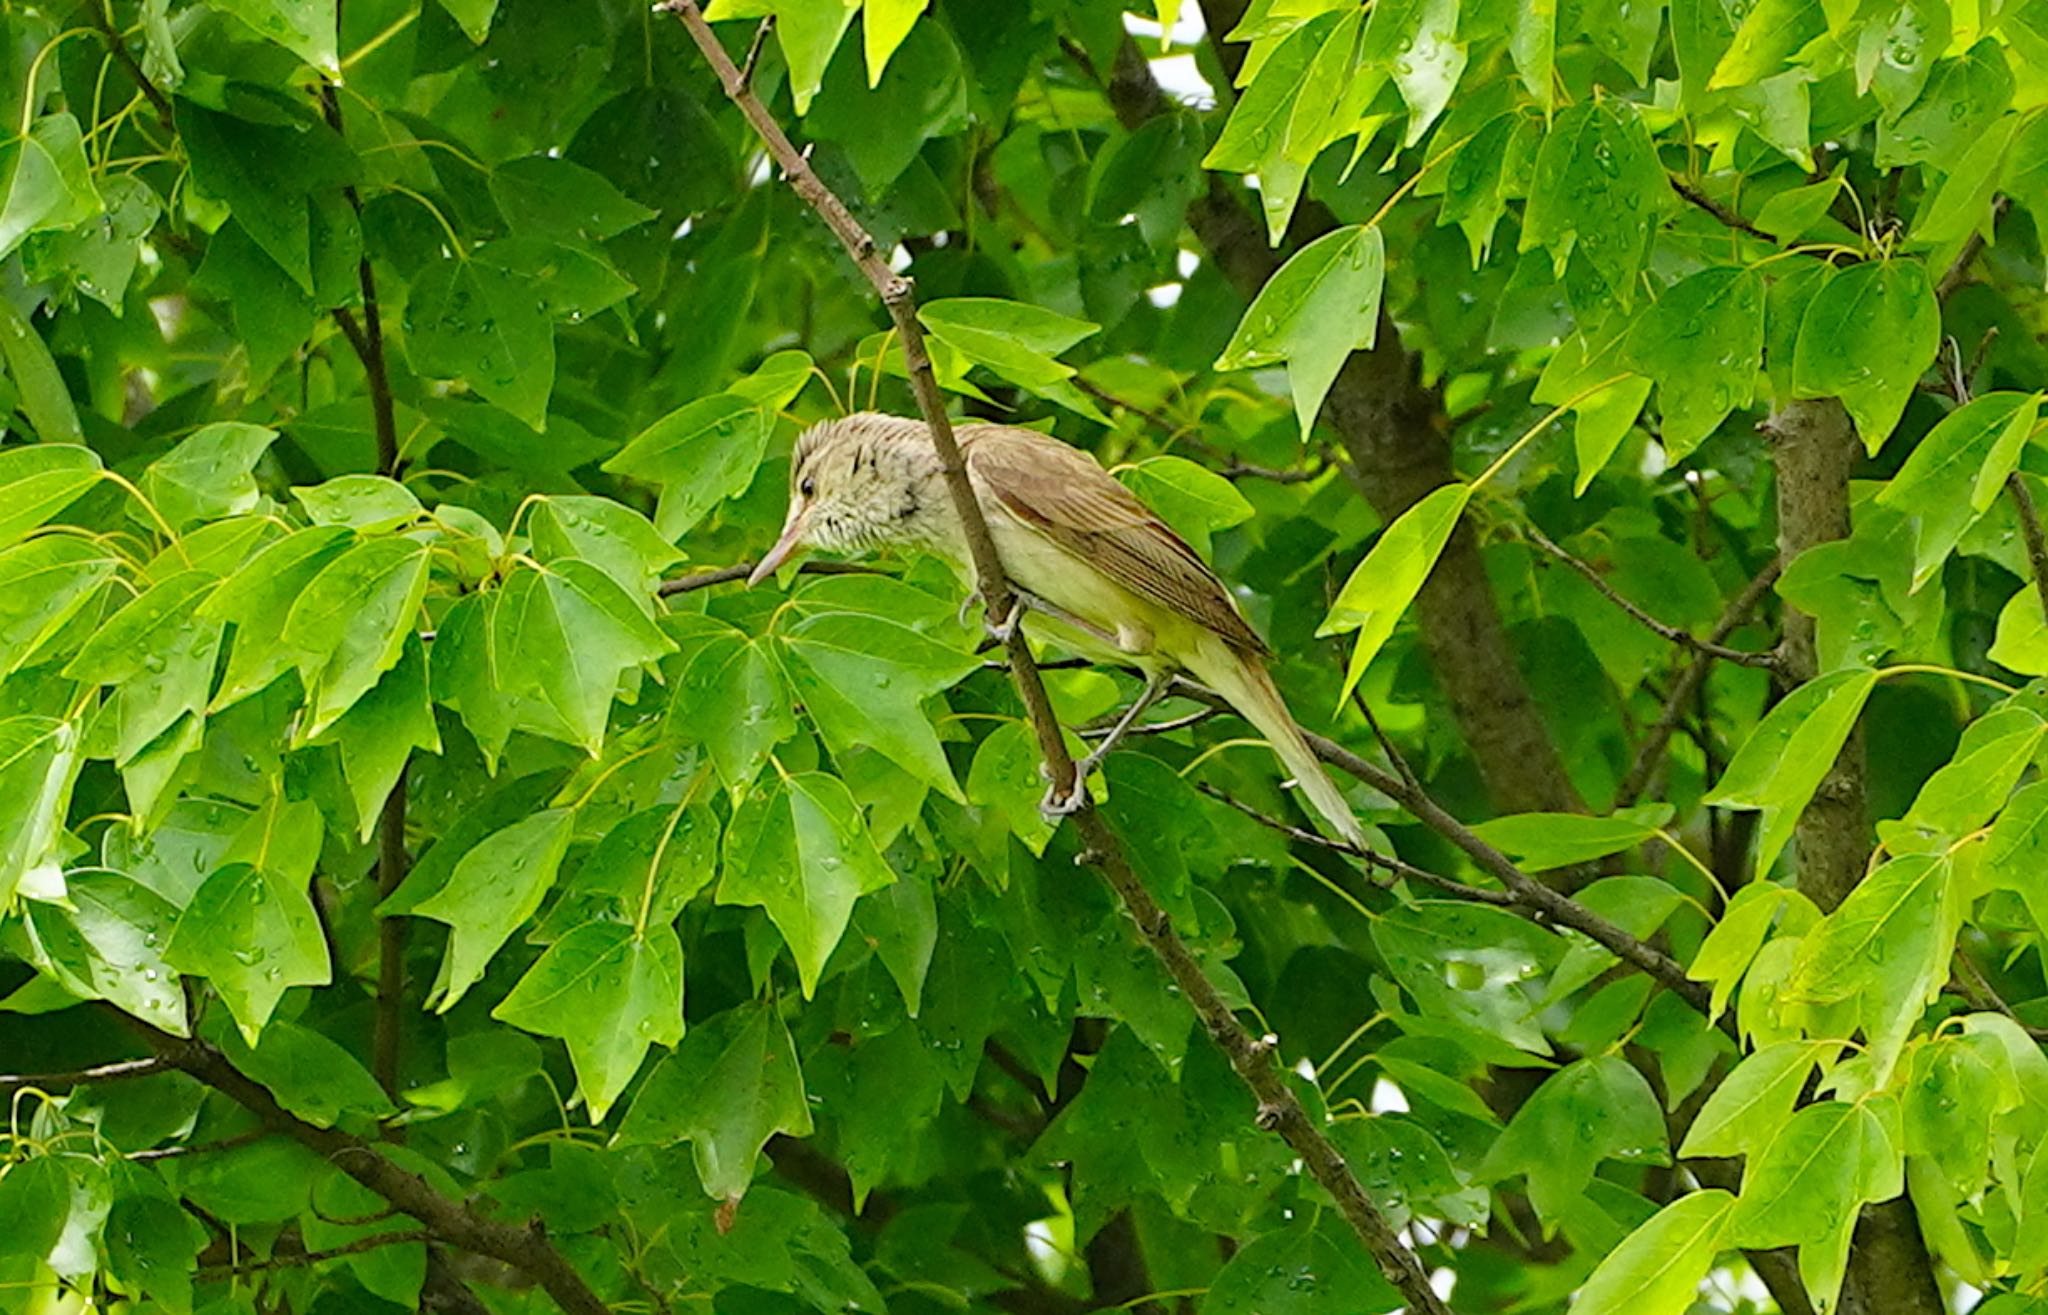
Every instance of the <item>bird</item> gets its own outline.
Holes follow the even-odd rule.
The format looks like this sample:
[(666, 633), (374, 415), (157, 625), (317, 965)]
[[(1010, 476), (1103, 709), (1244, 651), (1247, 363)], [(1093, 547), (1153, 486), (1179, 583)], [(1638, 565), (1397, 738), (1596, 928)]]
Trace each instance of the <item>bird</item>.
[[(1072, 812), (1083, 803), (1086, 776), (1183, 672), (1217, 693), (1260, 732), (1321, 819), (1345, 842), (1363, 850), (1367, 837), (1343, 796), (1321, 766), (1267, 671), (1272, 651), (1247, 622), (1221, 579), (1189, 544), (1086, 452), (1035, 430), (995, 423), (965, 423), (955, 428), (965, 468), (1020, 608), (992, 631), (1002, 640), (1014, 623), (1093, 662), (1139, 668), (1147, 687), (1076, 774), (1070, 795), (1048, 794), (1047, 813)], [(925, 550), (947, 562), (971, 588), (974, 570), (969, 544), (925, 421), (869, 411), (814, 424), (800, 434), (792, 450), (788, 509), (780, 537), (749, 574), (749, 586), (762, 582), (807, 548), (848, 555), (890, 546)]]

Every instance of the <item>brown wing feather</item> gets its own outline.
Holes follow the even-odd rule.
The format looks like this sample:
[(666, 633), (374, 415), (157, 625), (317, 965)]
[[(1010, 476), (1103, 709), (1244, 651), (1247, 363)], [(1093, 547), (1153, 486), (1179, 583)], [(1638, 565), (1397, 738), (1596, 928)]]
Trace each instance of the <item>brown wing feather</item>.
[(1233, 646), (1261, 654), (1270, 651), (1240, 614), (1223, 583), (1190, 546), (1086, 453), (1033, 431), (1004, 426), (978, 425), (962, 429), (964, 457), (979, 482), (1022, 522), (1093, 564), (1116, 583), (1213, 631)]

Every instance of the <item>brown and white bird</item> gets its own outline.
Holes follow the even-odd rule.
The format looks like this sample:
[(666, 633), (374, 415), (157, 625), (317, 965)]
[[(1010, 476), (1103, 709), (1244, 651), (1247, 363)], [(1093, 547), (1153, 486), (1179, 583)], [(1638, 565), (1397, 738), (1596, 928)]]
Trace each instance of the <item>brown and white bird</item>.
[[(1027, 629), (1092, 661), (1140, 667), (1149, 685), (1085, 768), (1091, 766), (1182, 671), (1219, 693), (1263, 735), (1320, 816), (1339, 837), (1362, 846), (1366, 838), (1348, 805), (1317, 760), (1266, 671), (1270, 650), (1244, 619), (1222, 582), (1190, 546), (1086, 453), (1030, 429), (973, 422), (956, 430), (965, 464), (1005, 570), (1025, 600)], [(948, 560), (971, 586), (973, 569), (967, 541), (924, 421), (866, 412), (812, 426), (799, 437), (792, 457), (790, 505), (782, 535), (749, 577), (757, 584), (805, 547), (850, 553), (889, 545), (921, 548)]]

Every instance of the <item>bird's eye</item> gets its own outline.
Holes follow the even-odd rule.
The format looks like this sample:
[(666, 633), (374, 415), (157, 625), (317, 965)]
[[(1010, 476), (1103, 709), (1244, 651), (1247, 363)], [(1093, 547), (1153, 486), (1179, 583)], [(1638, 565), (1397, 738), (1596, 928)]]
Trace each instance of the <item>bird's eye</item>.
[(811, 478), (806, 478), (801, 482), (799, 490), (801, 495), (806, 498), (814, 496), (815, 492), (815, 480)]

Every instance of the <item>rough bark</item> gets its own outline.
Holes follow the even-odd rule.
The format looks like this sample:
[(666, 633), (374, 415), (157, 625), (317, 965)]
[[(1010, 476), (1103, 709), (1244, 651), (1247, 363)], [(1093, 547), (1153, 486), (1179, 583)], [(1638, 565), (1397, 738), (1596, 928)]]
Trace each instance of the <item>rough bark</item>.
[[(1779, 548), (1787, 567), (1803, 551), (1818, 544), (1848, 537), (1851, 530), (1848, 496), (1849, 476), (1861, 448), (1845, 409), (1834, 399), (1796, 401), (1773, 413), (1763, 424), (1775, 450)], [(1864, 793), (1864, 748), (1860, 730), (1853, 734), (1799, 822), (1793, 844), (1799, 887), (1825, 911), (1835, 908), (1861, 878), (1870, 848)], [(1782, 659), (1786, 678), (1793, 687), (1818, 675), (1814, 619), (1788, 605), (1782, 615)]]
[[(1524, 678), (1484, 570), (1476, 534), (1463, 525), (1453, 535), (1415, 604), (1425, 655), (1498, 812), (1581, 811), (1584, 807)], [(1382, 518), (1390, 521), (1454, 477), (1446, 418), (1437, 394), (1422, 384), (1418, 364), (1404, 348), (1393, 322), (1382, 320), (1375, 348), (1352, 356), (1330, 390), (1322, 415), (1343, 441), (1355, 483)], [(1269, 248), (1262, 219), (1218, 177), (1210, 174), (1208, 188), (1189, 205), (1187, 221), (1218, 270), (1249, 298), (1265, 284), (1288, 253)], [(1134, 42), (1126, 41), (1106, 84), (1119, 121), (1131, 128), (1170, 108)], [(1333, 217), (1312, 202), (1300, 206), (1287, 246), (1292, 247), (1335, 226)], [(1235, 0), (1213, 0), (1202, 7), (1212, 34), (1234, 27), (1244, 7)], [(1231, 71), (1242, 52), (1218, 42), (1219, 56)]]
[[(1846, 410), (1834, 399), (1795, 401), (1773, 413), (1762, 426), (1774, 445), (1781, 559), (1788, 566), (1806, 548), (1850, 535), (1848, 481), (1861, 447)], [(1911, 1204), (1903, 1197), (1866, 1207), (1855, 1231), (1840, 1311), (1847, 1315), (1941, 1315), (1946, 1309)], [(1853, 734), (1798, 823), (1793, 846), (1799, 888), (1826, 911), (1837, 907), (1861, 879), (1870, 851), (1870, 832), (1866, 816), (1864, 748), (1860, 731)], [(1788, 605), (1783, 612), (1782, 670), (1793, 685), (1818, 675), (1814, 620)]]

